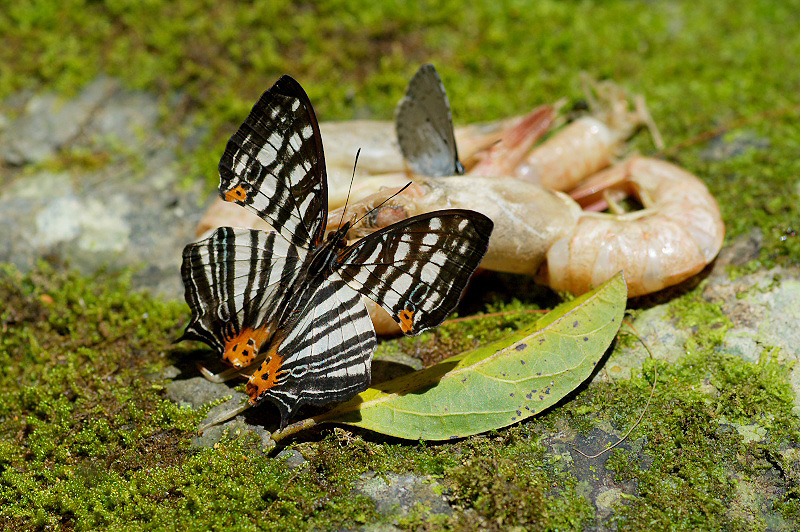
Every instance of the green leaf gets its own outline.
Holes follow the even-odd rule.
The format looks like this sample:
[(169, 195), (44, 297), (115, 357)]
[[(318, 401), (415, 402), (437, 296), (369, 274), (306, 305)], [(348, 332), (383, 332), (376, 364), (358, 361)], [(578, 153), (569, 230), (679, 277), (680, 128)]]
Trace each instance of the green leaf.
[(315, 422), (333, 422), (353, 425), (385, 434), (408, 439), (441, 440), (466, 436), (510, 425), (552, 406), (574, 389), (588, 377), (611, 343), (620, 326), (627, 299), (627, 287), (622, 275), (618, 274), (602, 286), (556, 308), (529, 328), (504, 339), (450, 358), (432, 367), (392, 380), (370, 389), (333, 410), (315, 418)]

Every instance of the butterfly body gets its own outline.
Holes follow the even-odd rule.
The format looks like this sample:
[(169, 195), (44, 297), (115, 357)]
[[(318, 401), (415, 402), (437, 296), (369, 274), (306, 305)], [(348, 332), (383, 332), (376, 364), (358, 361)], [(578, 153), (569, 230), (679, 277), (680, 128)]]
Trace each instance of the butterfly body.
[(187, 302), (194, 313), (183, 337), (207, 342), (233, 367), (253, 370), (246, 387), (252, 405), (268, 399), (280, 409), (282, 427), (301, 404), (321, 404), (350, 398), (370, 385), (370, 360), (377, 340), (362, 295), (371, 298), (387, 309), (409, 335), (439, 324), (455, 306), (468, 279), (486, 251), (493, 222), (473, 211), (451, 210), (411, 218), (349, 245), (346, 239), (349, 222), (326, 236), (327, 194), (324, 157), (318, 125), (308, 97), (297, 82), (285, 75), (262, 97), (229, 142), (220, 163), (220, 196), (254, 211), (275, 229), (269, 232), (219, 227), (209, 238), (185, 247), (182, 270)]

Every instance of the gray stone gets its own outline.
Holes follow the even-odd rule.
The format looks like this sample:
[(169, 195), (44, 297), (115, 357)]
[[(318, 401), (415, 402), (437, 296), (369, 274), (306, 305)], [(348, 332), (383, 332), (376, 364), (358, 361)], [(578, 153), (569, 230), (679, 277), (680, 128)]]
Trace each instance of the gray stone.
[(102, 107), (97, 110), (87, 128), (91, 133), (87, 140), (98, 145), (119, 146), (127, 150), (135, 149), (140, 146), (145, 145), (147, 140), (153, 138), (152, 133), (157, 127), (159, 111), (157, 99), (152, 95), (140, 92), (118, 90), (112, 94)]
[(790, 374), (790, 383), (795, 394), (794, 413), (800, 416), (800, 369), (797, 363), (800, 357), (800, 271), (795, 269), (775, 268), (760, 271), (732, 280), (720, 276), (705, 289), (704, 296), (719, 303), (734, 325), (726, 333), (720, 351), (738, 356), (750, 362), (758, 362), (768, 349), (778, 360), (792, 366)]
[(726, 133), (712, 139), (707, 148), (701, 152), (701, 157), (707, 160), (716, 161), (727, 160), (738, 156), (751, 149), (758, 150), (764, 150), (769, 148), (771, 144), (770, 139), (760, 136), (753, 131), (743, 130), (739, 130)]
[(211, 426), (206, 429), (200, 434), (192, 438), (192, 445), (199, 447), (213, 447), (225, 437), (235, 437), (247, 433), (255, 434), (260, 440), (262, 445), (261, 450), (268, 453), (275, 445), (270, 433), (262, 427), (251, 425), (246, 423), (241, 416), (237, 417), (223, 424)]
[(340, 529), (342, 532), (354, 530), (360, 532), (398, 532), (403, 530), (393, 525), (385, 523), (369, 523), (356, 528), (348, 528)]
[[(221, 403), (211, 408), (203, 424), (207, 423), (220, 417), (227, 418), (226, 414), (236, 409), (246, 401), (248, 395), (233, 390), (225, 384), (213, 383), (202, 377), (193, 377), (188, 379), (174, 380), (165, 385), (167, 397), (174, 402), (181, 406), (197, 409), (211, 402), (227, 399)], [(261, 441), (265, 452), (273, 448), (275, 444), (271, 437), (271, 433), (260, 424), (248, 423), (243, 415), (236, 415), (222, 423), (215, 424), (207, 427), (198, 435), (191, 440), (193, 445), (203, 447), (212, 447), (227, 435), (236, 435), (249, 432), (255, 434)]]
[(21, 95), (6, 101), (20, 104), (21, 113), (0, 136), (0, 156), (12, 164), (25, 165), (57, 156), (60, 150), (84, 147), (107, 163), (100, 167), (75, 165), (60, 173), (26, 167), (0, 167), (0, 178), (4, 185), (0, 194), (0, 224), (6, 229), (0, 236), (0, 262), (11, 262), (24, 271), (30, 269), (42, 258), (90, 273), (102, 267), (135, 269), (134, 286), (174, 299), (182, 299), (183, 288), (180, 276), (181, 250), (193, 237), (193, 230), (202, 213), (206, 196), (201, 181), (187, 190), (178, 171), (176, 155), (181, 139), (163, 136), (158, 129), (159, 102), (153, 95), (122, 89), (116, 82), (103, 78), (89, 84), (75, 99), (63, 100), (47, 94), (36, 94), (23, 99)]
[(291, 470), (308, 466), (308, 460), (298, 451), (294, 449), (285, 449), (276, 455), (276, 458), (285, 460), (287, 467)]
[(107, 78), (101, 78), (86, 86), (75, 99), (66, 100), (50, 93), (37, 94), (28, 100), (22, 114), (9, 126), (0, 142), (0, 158), (13, 165), (19, 165), (44, 161), (79, 135), (90, 120), (95, 112), (117, 88), (117, 83)]
[[(232, 398), (232, 402), (246, 397), (245, 394), (235, 391), (224, 384), (218, 384), (212, 382), (201, 376), (186, 379), (178, 380), (174, 380), (166, 384), (167, 396), (175, 402), (181, 405), (186, 405), (196, 409), (210, 402), (225, 398)], [(226, 405), (225, 403), (214, 408), (217, 408)]]
[(181, 373), (180, 369), (173, 365), (165, 367), (161, 372), (161, 378), (166, 379), (173, 379), (177, 377)]
[[(633, 323), (636, 329), (650, 348), (655, 358), (673, 362), (677, 360), (685, 354), (685, 344), (690, 332), (678, 328), (668, 316), (669, 308), (667, 303), (655, 306), (640, 313)], [(593, 382), (603, 382), (621, 379), (630, 379), (632, 370), (641, 368), (642, 364), (650, 355), (644, 347), (638, 341), (632, 345), (625, 347), (617, 347)]]
[(433, 514), (451, 514), (453, 511), (442, 493), (443, 489), (439, 483), (430, 477), (422, 477), (411, 474), (402, 474), (388, 473), (384, 475), (378, 475), (372, 472), (363, 474), (355, 489), (357, 493), (366, 496), (375, 501), (377, 511), (383, 515), (395, 517), (406, 517), (415, 509), (423, 509)]

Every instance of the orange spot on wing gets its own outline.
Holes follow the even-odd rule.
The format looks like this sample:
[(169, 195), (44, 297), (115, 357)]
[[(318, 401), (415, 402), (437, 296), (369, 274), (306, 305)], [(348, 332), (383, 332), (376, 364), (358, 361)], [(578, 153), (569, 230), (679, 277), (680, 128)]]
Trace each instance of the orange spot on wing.
[(246, 391), (249, 395), (251, 404), (255, 404), (259, 399), (263, 393), (278, 384), (278, 378), (287, 371), (281, 369), (283, 359), (276, 354), (277, 347), (273, 350), (271, 350), (267, 358), (250, 378), (246, 385)]
[(237, 368), (247, 366), (256, 358), (263, 343), (271, 335), (267, 326), (257, 329), (244, 329), (236, 336), (226, 341), (225, 350), (222, 357), (225, 362)]
[(247, 193), (244, 187), (240, 184), (233, 189), (229, 191), (224, 193), (225, 200), (233, 202), (240, 201), (245, 201), (247, 198)]
[(413, 317), (416, 312), (405, 309), (396, 314), (399, 321), (401, 329), (403, 333), (408, 333), (412, 330), (413, 326)]

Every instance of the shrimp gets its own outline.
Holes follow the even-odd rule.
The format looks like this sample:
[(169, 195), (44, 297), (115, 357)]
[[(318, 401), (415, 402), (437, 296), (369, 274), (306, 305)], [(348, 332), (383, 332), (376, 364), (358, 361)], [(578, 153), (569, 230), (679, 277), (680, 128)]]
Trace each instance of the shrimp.
[[(350, 236), (356, 238), (408, 217), (444, 208), (465, 208), (482, 212), (494, 221), (495, 227), (482, 267), (498, 271), (528, 274), (556, 290), (580, 294), (609, 279), (620, 270), (624, 271), (630, 297), (650, 293), (678, 283), (702, 270), (718, 254), (724, 235), (724, 227), (717, 204), (702, 181), (675, 165), (651, 158), (633, 157), (596, 176), (578, 195), (584, 201), (595, 201), (598, 186), (634, 195), (646, 208), (632, 213), (613, 214), (584, 211), (577, 202), (565, 194), (510, 177), (494, 178), (466, 176), (432, 179), (415, 179), (413, 185), (390, 199), (395, 189), (382, 190), (347, 210), (358, 218), (370, 213), (352, 228)], [(341, 218), (341, 210), (330, 212), (328, 223), (332, 229)]]
[(648, 127), (658, 148), (663, 148), (663, 142), (641, 95), (629, 95), (625, 89), (610, 81), (595, 82), (583, 74), (582, 81), (586, 97), (592, 114), (578, 118), (559, 130), (544, 142), (520, 157), (520, 147), (523, 142), (508, 136), (488, 153), (481, 165), (473, 170), (474, 175), (493, 176), (512, 176), (554, 190), (569, 190), (589, 176), (611, 164), (613, 160), (621, 154), (623, 144), (641, 125)]
[(637, 198), (644, 205), (644, 210), (618, 214), (605, 214), (585, 211), (570, 235), (559, 239), (548, 250), (545, 265), (536, 275), (553, 289), (581, 293), (608, 279), (622, 269), (625, 273), (630, 296), (647, 294), (681, 282), (699, 272), (714, 259), (721, 248), (724, 236), (724, 226), (717, 203), (702, 181), (679, 167), (661, 160), (636, 156), (593, 176), (591, 180), (570, 194), (583, 202), (590, 201), (598, 195), (598, 189), (618, 190)]

